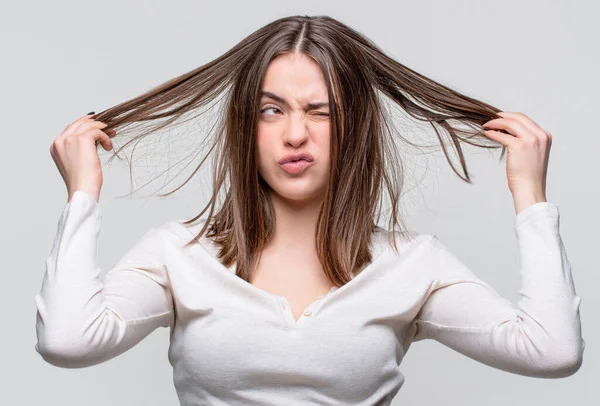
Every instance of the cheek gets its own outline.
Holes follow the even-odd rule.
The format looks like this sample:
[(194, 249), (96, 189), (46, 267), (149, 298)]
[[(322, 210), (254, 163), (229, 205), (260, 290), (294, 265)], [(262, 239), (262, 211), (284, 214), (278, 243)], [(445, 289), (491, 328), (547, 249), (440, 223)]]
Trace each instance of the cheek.
[(330, 130), (328, 125), (323, 127), (319, 132), (317, 137), (315, 137), (315, 142), (319, 151), (320, 161), (329, 165), (330, 157), (331, 141)]
[(266, 166), (267, 161), (271, 158), (273, 152), (269, 149), (272, 147), (272, 143), (269, 140), (268, 134), (267, 134), (259, 129), (256, 137), (255, 154), (255, 158), (258, 170), (262, 172)]
[(260, 155), (263, 148), (263, 146), (265, 142), (265, 133), (260, 124), (259, 124), (257, 128), (257, 131), (255, 139), (255, 147), (257, 156), (259, 156)]
[(268, 125), (259, 123), (257, 127), (257, 131), (255, 141), (256, 139), (256, 144), (257, 150), (259, 149), (263, 152), (272, 142), (273, 138), (275, 134), (273, 127)]

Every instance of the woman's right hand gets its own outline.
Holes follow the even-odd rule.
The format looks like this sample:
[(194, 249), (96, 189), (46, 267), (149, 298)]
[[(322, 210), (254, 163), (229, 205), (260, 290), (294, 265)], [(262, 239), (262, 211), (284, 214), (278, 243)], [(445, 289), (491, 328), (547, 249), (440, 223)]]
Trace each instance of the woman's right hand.
[[(100, 143), (106, 151), (113, 149), (112, 141), (108, 134), (101, 130), (108, 125), (91, 118), (92, 114), (87, 114), (67, 126), (63, 132), (54, 140), (50, 147), (50, 153), (65, 183), (68, 193), (68, 202), (70, 201), (74, 192), (80, 190), (89, 193), (98, 201), (103, 181), (101, 162), (97, 152), (96, 140)], [(107, 130), (111, 135), (115, 134), (114, 130)]]

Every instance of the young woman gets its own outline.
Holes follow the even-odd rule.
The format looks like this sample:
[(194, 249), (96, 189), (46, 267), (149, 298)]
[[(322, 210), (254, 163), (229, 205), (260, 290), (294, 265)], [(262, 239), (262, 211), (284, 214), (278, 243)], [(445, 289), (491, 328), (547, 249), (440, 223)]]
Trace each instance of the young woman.
[[(516, 374), (550, 378), (568, 377), (579, 369), (585, 344), (581, 334), (578, 297), (559, 229), (558, 206), (546, 201), (545, 187), (551, 135), (524, 114), (501, 111), (426, 78), (390, 58), (361, 34), (330, 17), (295, 16), (279, 19), (254, 32), (222, 56), (143, 95), (93, 116), (88, 114), (71, 123), (51, 145), (51, 154), (68, 187), (68, 201), (61, 215), (40, 293), (35, 298), (38, 310), (36, 350), (52, 365), (74, 368), (98, 364), (127, 351), (158, 327), (171, 328), (169, 359), (174, 369), (174, 382), (181, 404), (274, 405), (389, 405), (405, 380), (398, 367), (412, 342), (431, 338), (484, 364)], [(387, 144), (395, 141), (385, 100), (391, 100), (416, 120), (432, 125), (454, 171), (444, 139), (449, 140), (461, 163), (465, 181), (470, 182), (460, 143), (507, 150), (508, 185), (515, 203), (515, 230), (520, 250), (522, 282), (518, 307), (501, 297), (444, 246), (435, 235), (395, 229), (402, 161), (389, 159)], [(150, 229), (100, 281), (97, 245), (102, 216), (99, 205), (102, 175), (96, 144), (113, 151), (113, 138), (129, 129), (137, 134), (126, 146), (206, 106), (223, 92), (227, 96), (214, 144), (219, 149), (210, 214), (185, 221), (173, 220)], [(376, 209), (384, 182), (392, 201), (391, 231), (376, 225)], [(225, 200), (217, 205), (218, 192), (228, 180)], [(132, 125), (161, 122), (144, 131)]]

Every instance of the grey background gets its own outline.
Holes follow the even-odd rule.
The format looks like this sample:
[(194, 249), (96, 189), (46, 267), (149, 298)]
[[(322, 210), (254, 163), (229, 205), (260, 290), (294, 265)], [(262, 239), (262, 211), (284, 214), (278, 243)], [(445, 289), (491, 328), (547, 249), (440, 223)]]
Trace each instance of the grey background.
[[(2, 321), (1, 405), (178, 405), (167, 356), (168, 329), (157, 330), (124, 355), (90, 368), (70, 370), (47, 365), (35, 351), (35, 295), (39, 290), (59, 215), (67, 201), (66, 189), (47, 149), (68, 123), (91, 110), (100, 111), (137, 95), (162, 82), (214, 59), (254, 30), (279, 17), (294, 14), (328, 14), (366, 34), (392, 56), (408, 66), (458, 90), (509, 111), (522, 111), (554, 135), (546, 191), (548, 200), (557, 204), (561, 214), (561, 233), (572, 267), (578, 294), (583, 298), (580, 310), (587, 344), (583, 366), (575, 375), (558, 381), (517, 376), (480, 364), (433, 341), (414, 343), (401, 366), (407, 380), (394, 401), (396, 405), (431, 405), (444, 403), (468, 405), (594, 405), (599, 398), (592, 390), (592, 376), (599, 376), (598, 360), (599, 276), (596, 257), (598, 250), (598, 108), (598, 7), (595, 1), (370, 1), (366, 2), (318, 1), (288, 2), (106, 1), (4, 2), (0, 8), (2, 130), (2, 238), (3, 282), (0, 308)], [(512, 198), (506, 184), (505, 166), (493, 154), (469, 149), (468, 162), (475, 184), (465, 184), (452, 173), (442, 155), (415, 157), (415, 173), (408, 221), (412, 229), (435, 234), (460, 258), (505, 297), (516, 304), (520, 284)], [(207, 184), (194, 183), (168, 199), (149, 198), (116, 199), (130, 190), (127, 164), (116, 161), (106, 169), (100, 204), (103, 215), (99, 265), (105, 271), (150, 227), (174, 218), (188, 218), (200, 211), (208, 194)], [(137, 155), (136, 174), (183, 157), (173, 148), (162, 148), (147, 156)], [(147, 190), (147, 196), (162, 186), (156, 183)]]

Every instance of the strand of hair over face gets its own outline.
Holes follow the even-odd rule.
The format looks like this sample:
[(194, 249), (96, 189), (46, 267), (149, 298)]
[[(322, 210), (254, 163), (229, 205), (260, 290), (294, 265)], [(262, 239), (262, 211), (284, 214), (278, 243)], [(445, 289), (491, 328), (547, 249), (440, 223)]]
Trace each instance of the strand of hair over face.
[(217, 58), (153, 88), (145, 93), (103, 111), (93, 118), (107, 124), (103, 131), (116, 130), (116, 139), (125, 141), (113, 154), (108, 163), (124, 149), (131, 146), (130, 180), (133, 185), (133, 152), (143, 140), (154, 141), (160, 133), (202, 117), (215, 109), (217, 114), (205, 136), (193, 134), (202, 147), (190, 148), (186, 157), (200, 160), (185, 181), (172, 190), (158, 196), (165, 197), (177, 191), (199, 174), (207, 159), (213, 158), (212, 193), (202, 211), (182, 225), (203, 222), (201, 229), (185, 246), (195, 245), (204, 235), (218, 246), (218, 259), (226, 268), (235, 265), (236, 274), (250, 283), (264, 245), (271, 239), (275, 228), (275, 212), (269, 197), (269, 186), (258, 174), (256, 158), (256, 133), (262, 81), (269, 63), (278, 56), (290, 52), (300, 52), (309, 56), (321, 67), (329, 94), (331, 130), (331, 168), (326, 195), (320, 210), (316, 228), (317, 253), (325, 274), (337, 286), (344, 285), (372, 261), (373, 234), (383, 211), (384, 190), (388, 196), (390, 208), (389, 241), (397, 252), (396, 242), (413, 237), (398, 206), (405, 184), (405, 164), (396, 147), (398, 141), (407, 147), (421, 147), (398, 132), (389, 106), (396, 107), (411, 121), (429, 125), (453, 172), (467, 183), (472, 183), (462, 146), (466, 144), (481, 148), (502, 148), (501, 160), (506, 148), (486, 137), (481, 125), (498, 117), (500, 109), (465, 95), (412, 70), (386, 54), (363, 34), (329, 16), (291, 16), (276, 20), (254, 31)]

